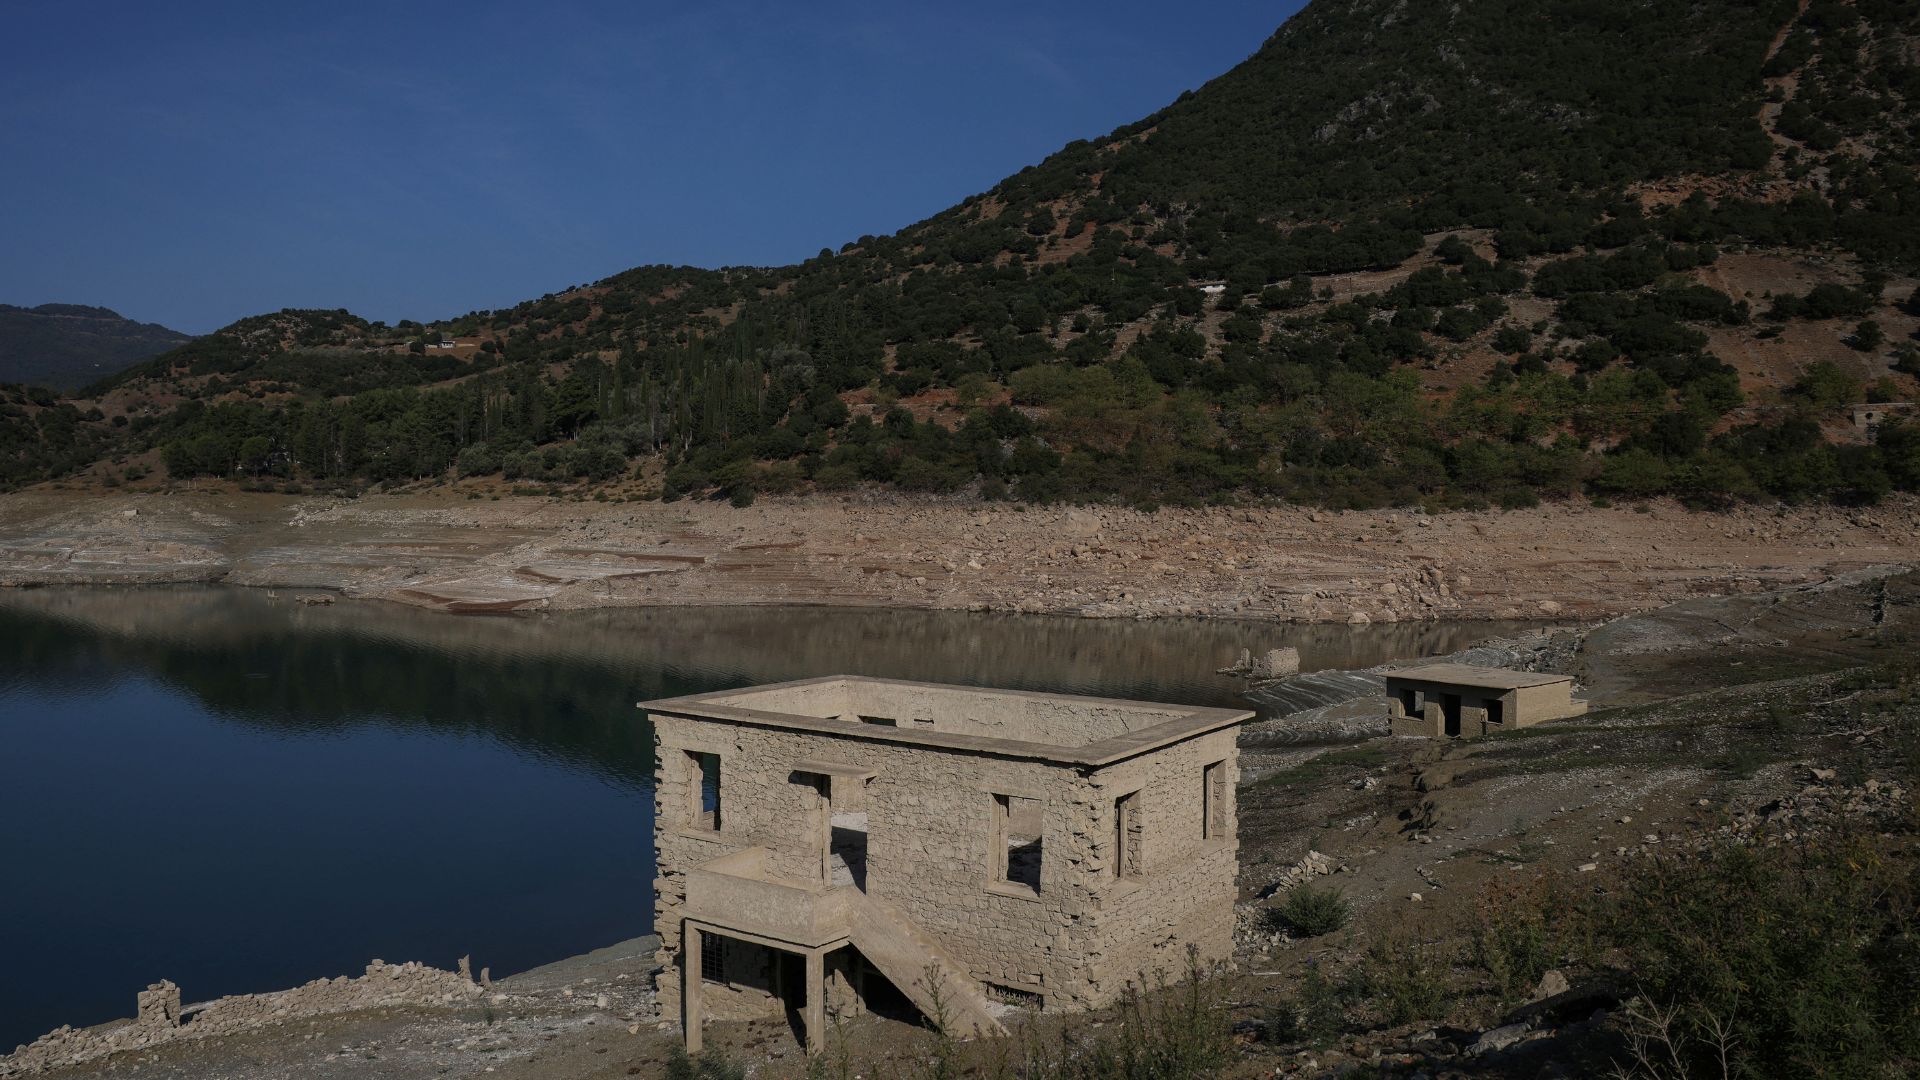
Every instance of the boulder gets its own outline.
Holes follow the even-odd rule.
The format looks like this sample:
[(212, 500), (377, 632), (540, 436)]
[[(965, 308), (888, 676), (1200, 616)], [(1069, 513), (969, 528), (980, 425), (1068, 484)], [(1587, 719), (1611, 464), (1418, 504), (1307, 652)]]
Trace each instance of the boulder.
[(1524, 1023), (1515, 1023), (1502, 1026), (1482, 1033), (1467, 1051), (1470, 1056), (1479, 1056), (1504, 1050), (1518, 1042), (1528, 1034), (1530, 1026)]
[(1533, 1002), (1543, 1001), (1568, 992), (1570, 985), (1565, 975), (1557, 970), (1548, 970), (1542, 977), (1533, 992), (1529, 1000)]

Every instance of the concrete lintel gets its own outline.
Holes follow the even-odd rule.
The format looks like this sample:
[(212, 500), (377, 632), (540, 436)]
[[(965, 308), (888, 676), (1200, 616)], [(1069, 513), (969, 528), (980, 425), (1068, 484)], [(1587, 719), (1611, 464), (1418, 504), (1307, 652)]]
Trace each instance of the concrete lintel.
[(836, 778), (852, 779), (865, 781), (875, 778), (878, 774), (877, 770), (856, 765), (813, 759), (806, 759), (794, 763), (793, 771)]
[(708, 920), (687, 917), (683, 919), (684, 925), (701, 933), (708, 933), (743, 941), (797, 955), (824, 956), (848, 945), (850, 939), (844, 935), (821, 944), (809, 945), (746, 931)]

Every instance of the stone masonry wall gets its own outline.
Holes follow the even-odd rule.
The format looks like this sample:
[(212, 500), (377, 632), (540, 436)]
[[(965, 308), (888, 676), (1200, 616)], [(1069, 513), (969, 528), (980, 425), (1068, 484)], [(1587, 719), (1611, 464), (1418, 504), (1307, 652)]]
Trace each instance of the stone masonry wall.
[[(751, 845), (769, 849), (768, 870), (796, 880), (817, 880), (819, 863), (814, 790), (790, 780), (794, 763), (813, 758), (875, 770), (867, 789), (867, 892), (894, 905), (942, 944), (974, 979), (1045, 994), (1049, 1008), (1097, 1006), (1113, 999), (1126, 983), (1158, 968), (1177, 973), (1190, 940), (1211, 960), (1230, 956), (1235, 859), (1232, 794), (1238, 769), (1232, 730), (1203, 736), (1088, 776), (1079, 768), (931, 748), (656, 715), (659, 742), (657, 930), (661, 937), (662, 1000), (678, 995), (679, 912), (688, 868)], [(1041, 800), (1043, 855), (1038, 893), (996, 880), (995, 793)], [(1145, 872), (1138, 880), (1113, 880), (1113, 796), (1141, 791)], [(689, 814), (689, 786), (697, 781), (683, 749), (717, 753), (722, 761), (722, 832), (717, 836), (699, 830)], [(1202, 842), (1203, 766), (1224, 761), (1224, 836)]]
[[(1117, 996), (1129, 980), (1151, 982), (1157, 970), (1176, 977), (1186, 968), (1185, 945), (1198, 945), (1202, 962), (1222, 962), (1231, 957), (1237, 866), (1236, 794), (1238, 766), (1235, 732), (1230, 729), (1189, 741), (1095, 772), (1092, 780), (1099, 804), (1097, 857), (1090, 869), (1096, 876), (1097, 913), (1073, 934), (1073, 946), (1086, 957), (1091, 997), (1103, 1003)], [(1139, 877), (1123, 879), (1115, 875), (1116, 846), (1113, 803), (1119, 796), (1139, 791), (1143, 866)], [(1220, 819), (1225, 827), (1221, 835), (1203, 838), (1205, 767), (1222, 762)]]
[[(751, 845), (769, 850), (768, 871), (793, 880), (818, 880), (819, 856), (815, 791), (790, 779), (796, 761), (823, 759), (876, 770), (864, 800), (868, 817), (867, 892), (894, 905), (936, 939), (976, 978), (998, 982), (1056, 984), (1070, 967), (1053, 956), (1066, 922), (1086, 914), (1086, 897), (1071, 869), (1092, 853), (1072, 854), (1080, 814), (1087, 802), (1070, 794), (1089, 790), (1073, 769), (918, 747), (656, 716), (660, 753), (656, 847), (661, 879), (656, 923), (664, 967), (677, 956), (685, 872), (693, 866)], [(994, 792), (1042, 798), (1044, 862), (1038, 896), (991, 890)], [(686, 791), (695, 778), (683, 752), (685, 748), (721, 755), (722, 833), (714, 839), (691, 827)]]

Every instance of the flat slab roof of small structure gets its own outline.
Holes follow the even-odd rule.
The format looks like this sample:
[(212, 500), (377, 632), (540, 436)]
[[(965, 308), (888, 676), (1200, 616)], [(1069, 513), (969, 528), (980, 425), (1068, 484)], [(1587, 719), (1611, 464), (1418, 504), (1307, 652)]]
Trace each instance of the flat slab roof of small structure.
[(1442, 663), (1385, 672), (1384, 678), (1443, 683), (1486, 689), (1513, 689), (1573, 681), (1572, 675), (1526, 672), (1458, 664)]
[[(640, 702), (639, 707), (649, 712), (849, 738), (1099, 768), (1252, 719), (1253, 711), (1054, 694), (840, 675)], [(996, 726), (1021, 728), (1023, 738), (935, 730), (943, 722), (977, 727), (968, 717), (969, 706), (1002, 712), (1008, 717)], [(908, 716), (894, 715), (903, 695), (911, 697), (932, 727), (907, 726)], [(902, 722), (898, 727), (846, 720), (845, 716), (879, 716)], [(1061, 725), (1094, 735), (1062, 738), (1047, 729)], [(1050, 724), (1049, 718), (1070, 715), (1072, 725)]]

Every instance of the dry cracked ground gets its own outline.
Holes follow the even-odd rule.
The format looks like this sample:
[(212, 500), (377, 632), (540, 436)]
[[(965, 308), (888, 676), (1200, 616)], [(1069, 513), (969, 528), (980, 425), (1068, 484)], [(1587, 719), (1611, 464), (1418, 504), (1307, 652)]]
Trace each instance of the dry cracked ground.
[[(1577, 629), (1543, 630), (1497, 646), (1509, 664), (1574, 673), (1594, 708), (1580, 718), (1468, 742), (1379, 737), (1336, 746), (1251, 745), (1241, 795), (1241, 954), (1221, 1006), (1242, 1033), (1226, 1076), (1333, 1075), (1362, 1066), (1383, 1075), (1543, 1077), (1604, 1074), (1592, 1036), (1608, 1015), (1572, 990), (1573, 1003), (1556, 1011), (1477, 991), (1434, 1004), (1429, 1013), (1303, 1043), (1261, 1037), (1314, 970), (1330, 971), (1386, 956), (1400, 963), (1457, 963), (1490, 895), (1521, 896), (1552, 883), (1603, 893), (1635, 862), (1719, 836), (1794, 835), (1846, 818), (1912, 821), (1911, 761), (1868, 705), (1885, 697), (1877, 673), (1913, 663), (1920, 634), (1920, 572), (1880, 568), (1743, 596), (1699, 598)], [(541, 970), (474, 1001), (285, 1019), (227, 1037), (184, 1041), (59, 1069), (46, 1075), (158, 1078), (662, 1076), (673, 1041), (646, 998), (644, 953), (633, 948)], [(926, 1034), (888, 1020), (854, 1020), (841, 1036), (856, 1051), (851, 1075), (906, 1076), (927, 1059)], [(1264, 913), (1304, 883), (1337, 885), (1353, 907), (1352, 925), (1337, 934), (1299, 939), (1272, 928)], [(785, 1025), (713, 1024), (709, 1039), (764, 1078), (801, 1077), (803, 1060)], [(1039, 1020), (1051, 1040), (1098, 1033), (1112, 1016), (1072, 1018), (1064, 1037)], [(1384, 711), (1384, 702), (1359, 690), (1358, 707)]]

